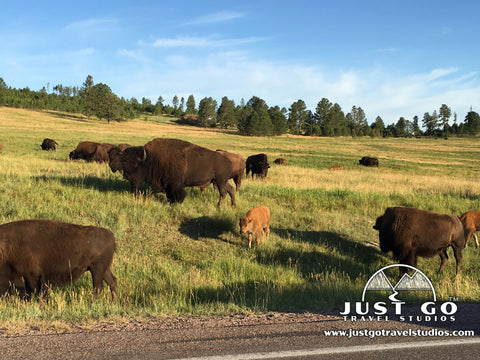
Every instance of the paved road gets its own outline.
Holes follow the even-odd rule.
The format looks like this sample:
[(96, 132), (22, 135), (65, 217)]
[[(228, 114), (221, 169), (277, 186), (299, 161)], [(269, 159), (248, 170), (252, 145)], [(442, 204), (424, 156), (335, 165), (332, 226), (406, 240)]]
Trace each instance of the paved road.
[[(314, 358), (329, 359), (406, 359), (473, 359), (480, 351), (480, 304), (460, 307), (455, 323), (434, 323), (422, 324), (392, 321), (384, 322), (359, 322), (353, 323), (333, 314), (272, 314), (265, 316), (235, 316), (215, 318), (171, 318), (140, 323), (132, 322), (120, 326), (100, 325), (88, 331), (78, 330), (61, 334), (48, 334), (37, 331), (21, 335), (0, 337), (0, 353), (2, 359), (181, 359), (189, 358), (217, 359), (272, 359), (283, 358), (310, 359)], [(362, 336), (353, 338), (326, 336), (324, 331), (361, 330), (367, 329), (371, 331), (423, 331), (438, 335), (457, 330), (474, 330), (476, 336), (449, 337), (441, 336), (414, 337), (410, 336), (380, 336), (376, 337)]]

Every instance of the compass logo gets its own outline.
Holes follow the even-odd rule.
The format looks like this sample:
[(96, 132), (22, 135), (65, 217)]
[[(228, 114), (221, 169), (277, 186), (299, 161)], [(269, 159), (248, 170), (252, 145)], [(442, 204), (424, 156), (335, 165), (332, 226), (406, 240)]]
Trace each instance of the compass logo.
[[(391, 292), (387, 297), (392, 308), (397, 321), (415, 321), (419, 322), (426, 321), (451, 321), (455, 321), (454, 315), (457, 310), (457, 305), (452, 302), (446, 302), (437, 306), (437, 300), (435, 290), (429, 278), (422, 272), (413, 266), (401, 264), (385, 266), (373, 274), (367, 282), (363, 290), (361, 302), (356, 302), (353, 307), (350, 302), (346, 302), (344, 311), (339, 313), (343, 316), (345, 321), (349, 320), (354, 321), (390, 321), (391, 311), (388, 307), (387, 302), (375, 302), (372, 306), (366, 299), (369, 291), (376, 291)], [(405, 302), (397, 298), (400, 292), (405, 292), (420, 291), (431, 301), (424, 302), (420, 307), (421, 315), (404, 315), (404, 308)], [(407, 268), (413, 271), (412, 275), (405, 273), (394, 286), (384, 271), (399, 267)]]

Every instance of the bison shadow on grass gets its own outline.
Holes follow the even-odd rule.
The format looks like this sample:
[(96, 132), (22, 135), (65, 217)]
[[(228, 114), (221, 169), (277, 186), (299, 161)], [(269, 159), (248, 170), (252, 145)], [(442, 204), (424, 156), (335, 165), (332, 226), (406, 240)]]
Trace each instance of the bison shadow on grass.
[(94, 189), (103, 192), (114, 191), (119, 192), (130, 191), (130, 187), (128, 183), (120, 180), (112, 179), (107, 179), (93, 176), (77, 177), (49, 176), (43, 175), (35, 178), (36, 181), (41, 182), (58, 181), (63, 185), (71, 187)]
[(205, 216), (183, 220), (178, 229), (180, 233), (189, 237), (194, 240), (198, 240), (202, 238), (212, 238), (221, 240), (226, 241), (220, 236), (223, 234), (232, 232), (236, 225), (229, 219), (225, 219), (217, 218)]
[(349, 239), (344, 235), (332, 232), (320, 231), (303, 231), (288, 229), (271, 228), (271, 232), (283, 239), (289, 239), (295, 242), (302, 242), (327, 246), (327, 250), (322, 253), (315, 251), (306, 251), (299, 249), (292, 249), (288, 247), (280, 246), (272, 252), (272, 249), (264, 250), (260, 247), (257, 256), (257, 262), (264, 264), (283, 264), (286, 266), (291, 266), (295, 265), (300, 272), (305, 276), (326, 272), (347, 273), (350, 277), (355, 278), (360, 274), (365, 272), (365, 268), (384, 257), (377, 249), (371, 247), (367, 247), (360, 243), (355, 242)]

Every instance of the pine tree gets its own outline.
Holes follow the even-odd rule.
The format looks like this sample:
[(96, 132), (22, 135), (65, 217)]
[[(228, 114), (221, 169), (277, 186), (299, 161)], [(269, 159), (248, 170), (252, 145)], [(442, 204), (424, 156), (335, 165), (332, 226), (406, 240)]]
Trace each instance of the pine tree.
[(195, 99), (193, 95), (189, 95), (189, 96), (186, 103), (186, 109), (185, 113), (188, 114), (197, 114)]
[(238, 122), (236, 113), (235, 109), (235, 105), (233, 101), (228, 99), (227, 97), (223, 97), (221, 104), (217, 112), (217, 120), (221, 128), (225, 128), (232, 127), (236, 126)]

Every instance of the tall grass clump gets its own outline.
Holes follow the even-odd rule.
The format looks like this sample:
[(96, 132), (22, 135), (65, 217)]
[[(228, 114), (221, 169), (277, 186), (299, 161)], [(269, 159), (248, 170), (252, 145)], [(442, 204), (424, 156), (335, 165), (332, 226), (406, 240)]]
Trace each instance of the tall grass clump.
[[(388, 206), (405, 206), (458, 215), (466, 211), (480, 208), (480, 151), (474, 138), (452, 138), (448, 140), (418, 139), (322, 138), (292, 136), (264, 138), (243, 137), (233, 133), (175, 125), (170, 119), (159, 118), (108, 124), (76, 115), (0, 108), (0, 142), (4, 146), (0, 156), (0, 223), (29, 218), (53, 219), (108, 228), (115, 234), (117, 248), (111, 269), (118, 279), (118, 299), (112, 300), (107, 289), (96, 302), (92, 302), (91, 274), (86, 274), (78, 281), (65, 287), (52, 289), (47, 303), (13, 294), (0, 297), (0, 328), (35, 326), (42, 328), (67, 328), (79, 323), (86, 324), (100, 320), (116, 321), (181, 314), (223, 314), (277, 311), (320, 311), (340, 309), (346, 301), (359, 301), (366, 282), (375, 271), (394, 262), (390, 256), (367, 244), (378, 242), (378, 232), (371, 227)], [(131, 194), (129, 185), (120, 174), (111, 172), (107, 164), (68, 161), (68, 154), (81, 141), (89, 140), (103, 142), (142, 145), (156, 137), (180, 138), (214, 150), (219, 148), (247, 156), (262, 152), (269, 156), (271, 167), (265, 181), (244, 177), (240, 191), (236, 194), (237, 206), (233, 209), (227, 201), (217, 209), (218, 193), (211, 188), (203, 192), (196, 188), (187, 189), (188, 195), (182, 204), (172, 205), (167, 202), (165, 195), (144, 185), (140, 194)], [(438, 275), (439, 258), (419, 259), (418, 266), (433, 281), (439, 300), (457, 296), (460, 301), (477, 302), (480, 297), (478, 250), (472, 246), (465, 250), (460, 276), (455, 278), (454, 260), (448, 263), (443, 275)], [(239, 235), (238, 222), (251, 207), (267, 205), (271, 212), (271, 233), (270, 240), (248, 250), (246, 238)], [(41, 151), (40, 145), (44, 137), (53, 138), (60, 144), (56, 152)], [(363, 155), (377, 157), (381, 165), (377, 168), (366, 168), (357, 164)], [(287, 158), (287, 165), (273, 165), (275, 157)], [(342, 171), (328, 170), (334, 164), (343, 165)]]

